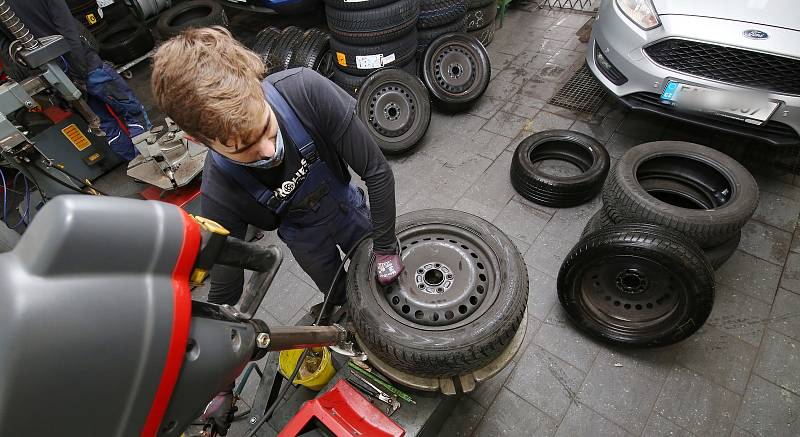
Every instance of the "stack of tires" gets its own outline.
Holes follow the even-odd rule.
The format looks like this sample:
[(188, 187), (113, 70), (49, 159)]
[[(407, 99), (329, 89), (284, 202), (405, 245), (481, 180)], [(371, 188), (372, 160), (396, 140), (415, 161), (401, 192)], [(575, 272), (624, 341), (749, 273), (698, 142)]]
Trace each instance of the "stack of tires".
[(67, 0), (67, 5), (71, 13), (79, 22), (93, 33), (95, 34), (107, 28), (109, 23), (102, 17), (96, 0)]
[(315, 70), (324, 76), (330, 77), (332, 73), (332, 55), (330, 49), (330, 37), (328, 33), (320, 29), (314, 28), (304, 30), (294, 26), (289, 26), (282, 30), (275, 27), (267, 27), (258, 33), (252, 45), (251, 49), (259, 55), (271, 73), (291, 68), (303, 67)]
[(470, 6), (465, 19), (465, 31), (476, 37), (484, 46), (488, 46), (491, 42), (493, 38), (495, 30), (495, 20), (497, 12), (497, 0), (470, 0)]
[(387, 66), (398, 67), (411, 72), (416, 72), (416, 63), (415, 59), (418, 39), (416, 25), (419, 13), (419, 0), (366, 0), (362, 1), (342, 0), (325, 0), (327, 21), (331, 36), (330, 44), (334, 57), (335, 68), (332, 80), (349, 93), (355, 96), (359, 87), (370, 73)]
[(659, 141), (640, 145), (629, 150), (620, 160), (610, 174), (602, 192), (603, 206), (591, 219), (584, 230), (584, 235), (614, 224), (626, 222), (650, 223), (674, 229), (699, 245), (715, 269), (728, 260), (738, 246), (741, 236), (741, 229), (752, 216), (758, 204), (758, 187), (752, 175), (738, 162), (721, 152), (698, 144), (676, 141)]
[(448, 33), (461, 32), (465, 30), (465, 19), (469, 6), (470, 0), (420, 0), (420, 10), (419, 19), (417, 23), (418, 33), (418, 53), (423, 54), (430, 44), (433, 41), (440, 36)]
[(581, 239), (566, 257), (560, 269), (557, 284), (559, 299), (570, 319), (580, 328), (594, 336), (616, 344), (632, 346), (661, 346), (683, 340), (698, 330), (708, 318), (714, 302), (714, 269), (722, 265), (736, 250), (741, 236), (741, 229), (752, 216), (758, 204), (758, 190), (755, 180), (742, 165), (721, 152), (693, 143), (674, 141), (659, 141), (640, 145), (629, 150), (610, 173), (602, 191), (603, 205), (586, 226)]

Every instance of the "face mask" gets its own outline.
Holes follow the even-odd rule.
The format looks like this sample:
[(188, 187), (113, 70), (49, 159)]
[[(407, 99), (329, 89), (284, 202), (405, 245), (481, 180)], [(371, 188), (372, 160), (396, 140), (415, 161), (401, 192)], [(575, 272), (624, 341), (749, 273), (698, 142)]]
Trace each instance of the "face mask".
[(280, 129), (278, 127), (275, 143), (275, 152), (272, 158), (263, 159), (247, 163), (244, 163), (232, 160), (222, 155), (224, 159), (226, 159), (236, 164), (253, 168), (268, 169), (276, 167), (282, 163), (284, 154), (284, 144)]

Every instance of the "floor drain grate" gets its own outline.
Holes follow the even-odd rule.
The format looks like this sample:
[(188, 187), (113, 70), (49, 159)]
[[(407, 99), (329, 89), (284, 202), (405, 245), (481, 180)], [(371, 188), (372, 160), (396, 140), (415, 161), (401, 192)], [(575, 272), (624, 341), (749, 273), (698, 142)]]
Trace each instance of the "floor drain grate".
[(606, 92), (602, 86), (592, 74), (587, 64), (583, 63), (582, 65), (573, 75), (556, 93), (548, 102), (551, 104), (579, 112), (592, 113), (596, 112), (603, 102), (606, 96)]
[(596, 0), (539, 0), (539, 6), (543, 7), (559, 8), (590, 12), (597, 9), (600, 1)]

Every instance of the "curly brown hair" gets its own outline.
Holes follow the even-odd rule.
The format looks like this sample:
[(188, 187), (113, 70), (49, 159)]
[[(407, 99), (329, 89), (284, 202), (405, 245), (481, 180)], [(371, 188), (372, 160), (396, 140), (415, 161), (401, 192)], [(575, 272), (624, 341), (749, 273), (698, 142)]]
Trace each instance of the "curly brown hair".
[(151, 81), (153, 93), (160, 108), (185, 131), (207, 145), (213, 144), (215, 140), (226, 144), (232, 141), (242, 141), (256, 135), (266, 103), (260, 83), (267, 74), (266, 68), (259, 57), (233, 38), (228, 30), (219, 26), (189, 29), (163, 43), (154, 54)]

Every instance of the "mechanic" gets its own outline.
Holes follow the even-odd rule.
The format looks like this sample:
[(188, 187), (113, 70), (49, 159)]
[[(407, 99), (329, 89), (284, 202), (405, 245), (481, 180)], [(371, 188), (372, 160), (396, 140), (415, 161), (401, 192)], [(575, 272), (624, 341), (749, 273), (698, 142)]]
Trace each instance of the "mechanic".
[[(28, 28), (35, 38), (39, 38), (58, 34), (64, 36), (70, 48), (63, 61), (66, 72), (72, 81), (87, 95), (87, 103), (100, 119), (102, 129), (112, 150), (122, 158), (129, 161), (135, 157), (138, 153), (132, 142), (131, 138), (150, 129), (151, 125), (143, 106), (123, 79), (113, 67), (103, 62), (80, 34), (77, 21), (72, 16), (65, 0), (6, 0), (13, 11)], [(9, 50), (18, 47), (10, 47), (13, 40), (10, 35), (2, 34), (2, 55), (4, 65), (12, 65)], [(11, 74), (12, 78), (19, 80), (23, 78)]]
[[(203, 215), (225, 226), (235, 238), (244, 238), (248, 224), (264, 230), (276, 230), (299, 264), (323, 293), (328, 290), (341, 262), (339, 248), (346, 252), (371, 230), (373, 239), (374, 261), (379, 282), (384, 285), (392, 283), (403, 270), (395, 230), (395, 197), (393, 173), (377, 145), (355, 113), (355, 100), (334, 84), (311, 69), (290, 69), (266, 76), (266, 68), (258, 56), (240, 44), (222, 27), (189, 29), (162, 44), (154, 55), (152, 85), (155, 97), (163, 111), (188, 133), (211, 148), (204, 167), (201, 200)], [(218, 266), (212, 271), (209, 302), (235, 305), (242, 294), (243, 270)], [(340, 275), (330, 297), (325, 317), (346, 300), (344, 275)], [(352, 184), (348, 166), (365, 181), (371, 202), (368, 210), (364, 192)], [(319, 313), (321, 304), (311, 309)]]

